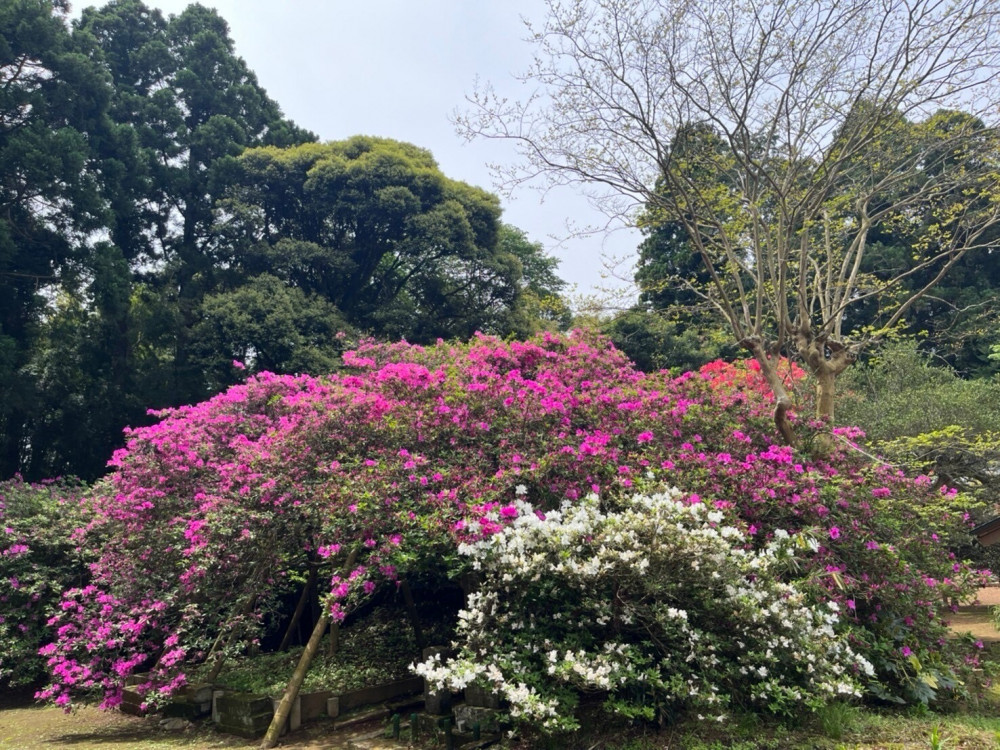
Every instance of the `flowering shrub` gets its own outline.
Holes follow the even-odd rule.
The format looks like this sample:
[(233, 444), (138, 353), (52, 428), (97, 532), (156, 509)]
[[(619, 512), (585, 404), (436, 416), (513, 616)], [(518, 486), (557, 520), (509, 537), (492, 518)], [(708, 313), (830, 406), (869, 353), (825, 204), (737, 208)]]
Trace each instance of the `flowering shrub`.
[(37, 650), (47, 637), (46, 622), (64, 590), (80, 583), (86, 578), (87, 570), (70, 537), (81, 520), (79, 498), (82, 488), (67, 482), (28, 484), (17, 478), (0, 483), (0, 687), (32, 683), (43, 675), (45, 664)]
[(107, 704), (114, 704), (126, 676), (153, 667), (149, 688), (182, 684), (186, 665), (203, 661), (210, 649), (236, 653), (267, 631), (292, 578), (315, 564), (326, 578), (327, 606), (340, 619), (358, 598), (406, 573), (456, 576), (462, 565), (455, 547), (493, 536), (520, 514), (510, 500), (521, 485), (540, 511), (556, 510), (594, 491), (607, 500), (629, 494), (647, 471), (698, 496), (744, 524), (747, 545), (763, 551), (780, 530), (808, 533), (819, 542), (816, 552), (802, 561), (803, 590), (816, 602), (835, 601), (845, 616), (838, 626), (874, 664), (879, 679), (867, 685), (884, 695), (927, 700), (936, 688), (956, 686), (964, 657), (942, 645), (948, 604), (975, 589), (975, 574), (946, 552), (950, 536), (963, 533), (957, 499), (870, 462), (848, 447), (819, 459), (776, 444), (770, 410), (752, 366), (715, 364), (698, 373), (642, 375), (603, 338), (545, 334), (525, 343), (479, 337), (464, 345), (365, 344), (344, 356), (345, 370), (327, 377), (258, 375), (202, 404), (159, 412), (160, 423), (128, 432), (126, 447), (115, 454), (108, 485), (91, 498), (80, 544), (96, 553), (91, 586), (68, 592), (54, 620), (55, 640), (45, 648), (53, 680), (42, 696), (66, 702), (78, 689), (101, 689)]
[(722, 721), (732, 706), (783, 713), (824, 704), (833, 697), (860, 695), (859, 677), (874, 675), (872, 665), (848, 647), (844, 634), (836, 634), (838, 604), (815, 604), (797, 585), (781, 580), (819, 547), (809, 537), (776, 530), (773, 540), (757, 551), (747, 547), (747, 538), (730, 515), (674, 490), (629, 496), (613, 511), (603, 512), (595, 495), (544, 515), (522, 501), (516, 504), (516, 515), (502, 532), (459, 548), (483, 574), (483, 584), (460, 615), (461, 652), (442, 665), (437, 655), (415, 669), (439, 688), (462, 689), (472, 681), (508, 700), (511, 716), (548, 730), (576, 728), (573, 708), (578, 691), (607, 691), (611, 709), (652, 719), (656, 714), (683, 709)]

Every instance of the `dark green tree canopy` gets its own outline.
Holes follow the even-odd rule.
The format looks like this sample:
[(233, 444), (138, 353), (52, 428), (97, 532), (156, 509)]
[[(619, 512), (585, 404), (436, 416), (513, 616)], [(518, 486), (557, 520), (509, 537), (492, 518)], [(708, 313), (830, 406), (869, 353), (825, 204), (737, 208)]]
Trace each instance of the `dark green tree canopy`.
[(90, 61), (85, 41), (70, 36), (64, 18), (65, 4), (43, 0), (14, 0), (0, 4), (0, 476), (17, 470), (21, 457), (31, 441), (29, 424), (40, 403), (37, 387), (26, 367), (38, 341), (40, 317), (46, 303), (46, 294), (59, 285), (74, 288), (87, 251), (84, 237), (104, 219), (104, 208), (91, 167), (93, 155), (87, 137), (102, 132), (110, 91), (102, 71)]
[[(76, 26), (76, 36), (92, 37), (97, 49), (96, 55), (111, 77), (114, 88), (112, 117), (125, 131), (109, 158), (116, 162), (114, 176), (125, 180), (116, 213), (124, 216), (113, 238), (130, 259), (172, 261), (178, 258), (181, 265), (210, 264), (213, 164), (222, 157), (237, 155), (248, 147), (266, 144), (287, 145), (316, 139), (314, 135), (285, 120), (277, 104), (266, 94), (243, 59), (236, 55), (226, 22), (213, 10), (194, 3), (180, 14), (166, 19), (158, 10), (148, 8), (139, 0), (114, 0), (102, 8), (86, 8)], [(136, 204), (131, 212), (125, 210), (126, 200)], [(180, 270), (181, 277), (190, 275), (190, 269)]]
[[(336, 306), (352, 326), (378, 335), (419, 340), (469, 335), (476, 330), (508, 333), (510, 311), (519, 303), (525, 260), (533, 261), (537, 253), (523, 259), (500, 243), (500, 206), (494, 194), (445, 177), (427, 150), (388, 139), (357, 137), (344, 141), (285, 148), (267, 147), (250, 150), (231, 162), (219, 218), (232, 266), (251, 276), (270, 271), (307, 295), (318, 295)], [(540, 267), (539, 283), (553, 283)]]

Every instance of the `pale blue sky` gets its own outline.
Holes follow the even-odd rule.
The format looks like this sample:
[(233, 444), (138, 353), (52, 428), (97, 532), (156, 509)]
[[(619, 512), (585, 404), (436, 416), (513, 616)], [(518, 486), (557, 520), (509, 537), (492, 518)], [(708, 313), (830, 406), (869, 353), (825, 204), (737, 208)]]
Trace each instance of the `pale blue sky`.
[[(432, 151), (446, 175), (493, 190), (493, 181), (485, 163), (517, 159), (512, 149), (504, 144), (479, 141), (467, 145), (455, 132), (449, 118), (473, 88), (477, 76), (513, 98), (523, 98), (527, 92), (511, 75), (528, 67), (532, 52), (521, 17), (541, 20), (545, 9), (542, 0), (202, 0), (202, 4), (216, 8), (229, 24), (237, 50), (288, 117), (329, 141), (361, 133), (408, 141)], [(592, 210), (583, 195), (569, 188), (548, 193), (543, 203), (538, 192), (522, 188), (510, 199), (504, 198), (505, 220), (521, 228), (561, 260), (560, 275), (584, 294), (607, 282), (602, 281), (602, 257), (633, 256), (639, 235), (627, 230), (556, 241), (567, 236), (566, 223), (605, 226), (606, 218)], [(187, 0), (145, 0), (168, 14), (182, 12)], [(102, 4), (77, 1), (76, 6)], [(631, 275), (626, 266), (619, 273)]]

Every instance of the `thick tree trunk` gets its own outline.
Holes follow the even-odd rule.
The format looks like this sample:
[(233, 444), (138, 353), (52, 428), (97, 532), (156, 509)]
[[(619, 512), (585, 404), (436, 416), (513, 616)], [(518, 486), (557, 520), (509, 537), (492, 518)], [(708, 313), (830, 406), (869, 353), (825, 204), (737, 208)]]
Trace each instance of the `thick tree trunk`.
[(407, 581), (402, 580), (400, 586), (407, 612), (410, 620), (418, 650), (422, 651), (426, 646), (423, 635), (418, 613), (416, 609), (412, 593)]
[(799, 352), (816, 381), (816, 418), (824, 422), (829, 429), (818, 436), (817, 449), (825, 453), (832, 451), (834, 447), (832, 431), (834, 416), (837, 377), (855, 361), (856, 355), (855, 348), (839, 340), (835, 340), (827, 336), (817, 336), (807, 327), (799, 329), (796, 335), (796, 344)]
[(795, 336), (797, 350), (817, 382), (816, 391), (816, 417), (831, 426), (833, 425), (837, 377), (849, 367), (856, 359), (856, 348), (826, 335), (816, 336), (809, 327), (800, 327)]
[(335, 622), (330, 622), (330, 637), (328, 643), (328, 655), (332, 657), (336, 655), (339, 651), (340, 639), (339, 623)]
[(834, 417), (837, 373), (828, 368), (824, 367), (815, 373), (817, 379), (816, 392), (817, 399), (816, 410), (816, 417), (832, 426)]

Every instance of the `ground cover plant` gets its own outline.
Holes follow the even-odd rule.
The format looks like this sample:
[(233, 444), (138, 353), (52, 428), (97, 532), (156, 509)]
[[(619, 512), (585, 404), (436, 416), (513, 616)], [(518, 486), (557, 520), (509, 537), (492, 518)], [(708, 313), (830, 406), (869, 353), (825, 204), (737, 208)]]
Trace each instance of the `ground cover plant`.
[[(67, 591), (51, 623), (56, 638), (44, 647), (52, 679), (40, 696), (66, 705), (77, 692), (99, 692), (105, 705), (116, 705), (124, 678), (141, 670), (152, 670), (146, 689), (170, 692), (186, 682), (188, 670), (212, 654), (240, 652), (275, 626), (280, 604), (309, 565), (320, 569), (329, 610), (340, 620), (366, 595), (415, 575), (456, 579), (472, 567), (459, 545), (485, 544), (525, 515), (519, 500), (553, 519), (594, 495), (605, 518), (649, 481), (679, 488), (682, 505), (722, 514), (721, 526), (732, 527), (731, 561), (761, 559), (791, 538), (799, 542), (790, 564), (773, 567), (773, 580), (759, 583), (775, 599), (746, 605), (746, 622), (800, 599), (802, 617), (837, 611), (832, 643), (872, 663), (870, 676), (859, 659), (823, 659), (821, 669), (843, 668), (845, 683), (888, 700), (927, 701), (962, 690), (963, 671), (976, 666), (977, 655), (946, 639), (945, 616), (951, 603), (973, 593), (979, 576), (947, 550), (965, 532), (963, 500), (924, 477), (911, 479), (852, 449), (850, 431), (841, 431), (832, 451), (820, 425), (801, 423), (799, 447), (778, 446), (766, 384), (754, 363), (715, 363), (696, 373), (642, 375), (604, 339), (578, 333), (568, 337), (546, 334), (524, 343), (479, 337), (464, 345), (365, 344), (344, 356), (345, 370), (328, 377), (258, 375), (202, 404), (163, 411), (157, 424), (131, 431), (105, 487), (87, 500), (91, 519), (77, 534), (81, 548), (98, 551), (91, 585)], [(630, 669), (651, 665), (656, 655), (629, 635)], [(644, 698), (618, 695), (611, 707), (644, 714)], [(698, 711), (698, 703), (675, 691), (669, 701), (677, 711)], [(763, 711), (782, 712), (787, 701), (761, 700)], [(732, 562), (729, 582), (754, 580)], [(775, 690), (803, 689), (807, 682), (786, 681), (787, 671)], [(802, 377), (801, 370), (780, 366), (791, 387)], [(587, 621), (571, 638), (596, 641)], [(712, 618), (739, 617), (715, 608)]]
[[(421, 653), (406, 617), (395, 607), (380, 606), (341, 628), (339, 648), (335, 654), (323, 653), (317, 656), (302, 687), (305, 692), (327, 690), (340, 693), (411, 677), (410, 665)], [(228, 661), (216, 680), (217, 684), (238, 692), (277, 696), (283, 692), (301, 655), (302, 647), (288, 650), (245, 655)], [(212, 666), (207, 663), (188, 674), (193, 682), (202, 681)], [(438, 623), (425, 622), (426, 633)]]

